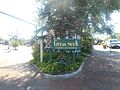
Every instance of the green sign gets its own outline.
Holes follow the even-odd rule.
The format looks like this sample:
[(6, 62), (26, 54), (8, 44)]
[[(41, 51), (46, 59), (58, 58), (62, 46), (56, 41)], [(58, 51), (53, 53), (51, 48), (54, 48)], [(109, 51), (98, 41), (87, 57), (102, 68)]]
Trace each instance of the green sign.
[(52, 41), (51, 45), (53, 49), (80, 49), (80, 39), (56, 39), (52, 40)]

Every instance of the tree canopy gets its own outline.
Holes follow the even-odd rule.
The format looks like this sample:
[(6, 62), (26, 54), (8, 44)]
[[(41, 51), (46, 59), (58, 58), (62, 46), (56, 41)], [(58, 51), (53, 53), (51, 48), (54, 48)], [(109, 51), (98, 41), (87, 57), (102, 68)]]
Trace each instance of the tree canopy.
[[(61, 0), (45, 0), (42, 2), (42, 6), (38, 8), (38, 12), (39, 22), (37, 23), (43, 22), (44, 24), (42, 28), (45, 27), (47, 31), (52, 30), (56, 31), (55, 32), (55, 36), (58, 37), (63, 38), (67, 35), (71, 35), (71, 33), (75, 33), (79, 35), (84, 35), (85, 32), (90, 33), (106, 33), (111, 34), (112, 30), (111, 27), (106, 24), (106, 21), (109, 20), (110, 20), (110, 14), (116, 10), (119, 10), (120, 8), (120, 0)], [(38, 2), (41, 2), (43, 0), (38, 0)], [(41, 25), (40, 23), (39, 25)]]

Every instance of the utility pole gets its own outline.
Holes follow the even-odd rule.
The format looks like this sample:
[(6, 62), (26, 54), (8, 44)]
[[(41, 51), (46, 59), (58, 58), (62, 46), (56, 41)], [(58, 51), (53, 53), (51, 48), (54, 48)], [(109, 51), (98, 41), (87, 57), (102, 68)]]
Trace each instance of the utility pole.
[[(41, 29), (40, 34), (41, 34), (40, 43), (40, 62), (43, 62), (43, 30)], [(43, 8), (42, 3), (44, 2), (41, 0), (41, 11)], [(43, 26), (43, 20), (41, 20), (41, 27)]]

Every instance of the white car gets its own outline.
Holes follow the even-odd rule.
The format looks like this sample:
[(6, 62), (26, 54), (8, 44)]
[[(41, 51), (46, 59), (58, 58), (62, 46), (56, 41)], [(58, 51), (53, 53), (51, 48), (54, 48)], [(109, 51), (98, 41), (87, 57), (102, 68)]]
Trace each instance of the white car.
[(119, 41), (116, 39), (109, 39), (107, 42), (107, 46), (110, 48), (120, 48), (120, 41)]

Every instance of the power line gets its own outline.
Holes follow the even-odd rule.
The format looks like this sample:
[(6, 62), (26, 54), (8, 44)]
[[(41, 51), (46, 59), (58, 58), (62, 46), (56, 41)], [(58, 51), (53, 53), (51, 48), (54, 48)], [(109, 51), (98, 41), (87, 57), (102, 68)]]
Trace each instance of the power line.
[[(27, 23), (35, 26), (36, 30), (37, 31), (37, 27), (38, 26), (34, 24), (27, 21), (14, 16), (4, 12), (0, 11), (0, 13), (1, 13), (8, 16), (16, 19)], [(43, 60), (43, 40), (41, 38), (40, 42), (41, 46), (40, 44), (40, 56), (41, 54), (40, 59), (41, 63)], [(36, 43), (37, 41), (37, 32), (36, 32), (35, 38), (36, 36)], [(42, 34), (43, 36), (43, 31)]]
[(32, 25), (36, 26), (38, 26), (32, 23), (22, 19), (9, 14), (1, 11), (0, 12), (1, 13), (8, 16), (16, 19), (24, 22)]
[[(0, 13), (13, 18), (24, 22), (32, 25), (35, 26), (35, 30), (37, 31), (37, 25), (36, 25), (32, 23), (22, 19), (9, 14), (4, 12), (0, 11)], [(37, 38), (37, 32), (35, 36)], [(36, 39), (36, 40), (37, 40), (38, 39)]]

